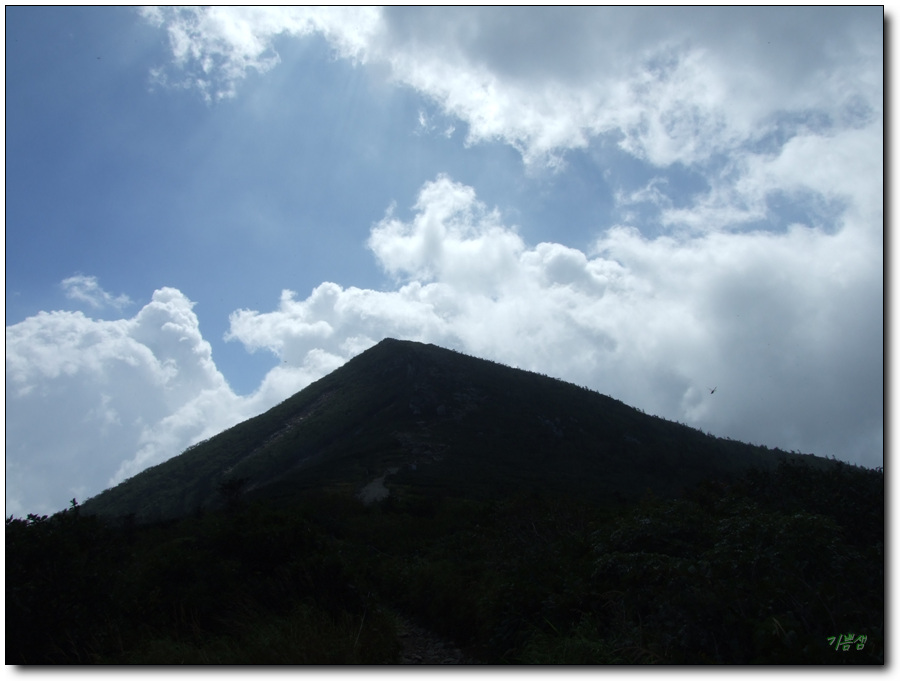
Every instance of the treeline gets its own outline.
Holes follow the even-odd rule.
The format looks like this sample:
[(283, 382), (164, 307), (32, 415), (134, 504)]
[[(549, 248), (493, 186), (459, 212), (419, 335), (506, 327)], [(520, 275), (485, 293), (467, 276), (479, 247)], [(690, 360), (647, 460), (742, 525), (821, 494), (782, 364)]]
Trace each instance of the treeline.
[(316, 492), (281, 507), (232, 498), (227, 511), (202, 513), (175, 521), (141, 525), (128, 518), (104, 522), (84, 514), (78, 505), (52, 516), (6, 519), (7, 664), (162, 663), (395, 663), (401, 653), (395, 614), (399, 612), (456, 641), (469, 656), (486, 663), (671, 664), (884, 664), (884, 472), (839, 465), (821, 469), (785, 462), (776, 471), (750, 471), (734, 483), (704, 482), (677, 500), (647, 496), (635, 504), (600, 506), (531, 491), (492, 500), (470, 500), (399, 487), (381, 504), (365, 507), (345, 491)]

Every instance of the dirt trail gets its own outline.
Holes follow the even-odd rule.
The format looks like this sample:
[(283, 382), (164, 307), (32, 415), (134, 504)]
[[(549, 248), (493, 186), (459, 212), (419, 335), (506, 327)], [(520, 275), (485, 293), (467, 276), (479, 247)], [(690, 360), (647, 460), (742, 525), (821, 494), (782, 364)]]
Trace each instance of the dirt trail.
[(403, 646), (400, 664), (443, 665), (464, 664), (481, 664), (476, 660), (472, 659), (464, 653), (451, 641), (414, 623), (406, 618), (398, 615), (398, 635)]

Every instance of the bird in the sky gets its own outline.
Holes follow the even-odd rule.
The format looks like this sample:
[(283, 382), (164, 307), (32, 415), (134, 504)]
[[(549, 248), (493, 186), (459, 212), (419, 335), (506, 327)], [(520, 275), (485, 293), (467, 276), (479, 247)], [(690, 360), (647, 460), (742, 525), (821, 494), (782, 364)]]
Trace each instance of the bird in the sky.
[(716, 392), (717, 388), (717, 385), (716, 387), (709, 389), (708, 387), (708, 389), (710, 392), (710, 394), (714, 394)]

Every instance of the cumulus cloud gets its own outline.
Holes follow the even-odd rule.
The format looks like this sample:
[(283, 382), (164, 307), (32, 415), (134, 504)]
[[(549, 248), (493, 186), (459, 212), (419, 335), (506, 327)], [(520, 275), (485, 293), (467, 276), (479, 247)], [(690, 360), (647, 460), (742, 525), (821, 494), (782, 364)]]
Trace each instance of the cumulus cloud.
[(117, 309), (121, 309), (133, 303), (126, 294), (114, 296), (101, 288), (96, 277), (78, 274), (63, 280), (61, 284), (67, 298), (87, 303), (94, 308), (112, 307)]
[(133, 318), (108, 321), (92, 319), (81, 312), (42, 312), (6, 329), (7, 513), (50, 512), (63, 508), (73, 496), (82, 499), (178, 453), (194, 441), (211, 435), (252, 414), (256, 406), (235, 396), (212, 362), (210, 344), (202, 338), (191, 302), (176, 289), (162, 288)]
[[(397, 279), (397, 290), (375, 291), (322, 283), (304, 301), (288, 290), (274, 312), (238, 311), (232, 315), (230, 337), (253, 349), (266, 348), (311, 377), (388, 335), (432, 342), (586, 385), (658, 414), (731, 437), (880, 465), (883, 442), (880, 409), (882, 315), (879, 243), (871, 231), (862, 240), (850, 222), (831, 232), (798, 224), (783, 232), (717, 232), (686, 238), (662, 237), (652, 240), (625, 226), (608, 230), (589, 253), (548, 241), (529, 248), (498, 214), (477, 200), (474, 190), (442, 176), (422, 186), (411, 222), (400, 221), (391, 212), (373, 227), (368, 245), (383, 268)], [(708, 394), (707, 385), (720, 386), (714, 397)]]

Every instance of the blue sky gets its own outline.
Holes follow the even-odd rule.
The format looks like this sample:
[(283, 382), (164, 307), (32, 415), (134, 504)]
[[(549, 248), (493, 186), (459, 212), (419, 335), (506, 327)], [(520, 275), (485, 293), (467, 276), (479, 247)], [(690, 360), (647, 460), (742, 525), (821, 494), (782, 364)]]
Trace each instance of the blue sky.
[(883, 17), (880, 8), (606, 9), (256, 9), (11, 8), (6, 8), (6, 135), (7, 514), (57, 510), (181, 452), (185, 447), (272, 406), (388, 335), (436, 343), (589, 386), (640, 408), (724, 436), (876, 466), (883, 463)]

